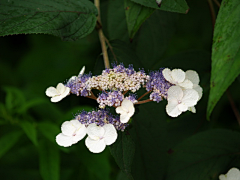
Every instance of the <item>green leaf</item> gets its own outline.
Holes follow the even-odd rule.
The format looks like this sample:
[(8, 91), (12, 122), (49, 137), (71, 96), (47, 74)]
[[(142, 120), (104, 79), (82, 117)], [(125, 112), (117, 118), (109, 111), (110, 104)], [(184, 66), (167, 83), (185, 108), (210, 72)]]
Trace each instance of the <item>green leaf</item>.
[(237, 162), (233, 161), (238, 158), (238, 164), (240, 155), (239, 157), (240, 149), (239, 151), (240, 141), (240, 133), (228, 130), (220, 129), (215, 129), (203, 132), (202, 132), (191, 137), (182, 142), (174, 148), (170, 156), (170, 160), (169, 164), (167, 177), (166, 180), (187, 180), (185, 179), (203, 180), (218, 179), (219, 174), (225, 173), (229, 169), (235, 166)]
[(142, 68), (143, 66), (139, 60), (139, 59), (136, 54), (134, 49), (128, 44), (122, 41), (117, 40), (111, 41), (110, 42), (110, 43), (112, 47), (113, 53), (110, 48), (108, 50), (109, 58), (111, 62), (116, 62), (116, 59), (118, 64), (123, 62), (126, 68), (129, 64), (133, 64), (133, 65), (135, 69)]
[(52, 142), (56, 143), (56, 140), (55, 139), (58, 133), (59, 135), (60, 131), (60, 126), (59, 128), (56, 124), (49, 122), (41, 122), (39, 123), (38, 124), (38, 128), (43, 135)]
[(60, 168), (60, 155), (57, 146), (50, 144), (52, 143), (45, 142), (41, 142), (39, 148), (39, 155), (40, 171), (41, 175), (44, 180), (59, 180)]
[(2, 136), (1, 135), (0, 142), (0, 158), (8, 151), (10, 150), (19, 139), (22, 134), (22, 132), (18, 131), (14, 131), (16, 132), (11, 132)]
[(6, 108), (9, 110), (17, 109), (24, 105), (25, 103), (25, 98), (22, 92), (18, 88), (14, 87), (3, 87), (3, 90), (7, 93), (5, 101), (6, 101)]
[(46, 99), (40, 98), (34, 98), (36, 99), (31, 99), (31, 100), (26, 102), (22, 107), (21, 105), (21, 109), (20, 107), (18, 111), (20, 113), (23, 113), (27, 111), (28, 109), (37, 105), (39, 105), (43, 103), (47, 102)]
[(127, 27), (126, 18), (124, 10), (124, 5), (123, 1), (115, 0), (108, 0), (110, 1), (103, 2), (101, 5), (101, 10), (102, 24), (104, 35), (110, 40), (114, 40), (119, 39), (117, 40), (125, 41), (129, 42), (128, 32), (127, 31)]
[(168, 145), (167, 126), (165, 108), (165, 102), (158, 103), (150, 102), (151, 103), (143, 104), (139, 105), (139, 109), (136, 105), (136, 112), (133, 117), (133, 128), (128, 131), (133, 138), (135, 146), (135, 153), (132, 165), (132, 174), (134, 178), (138, 180), (155, 179), (163, 179), (166, 168), (167, 161), (167, 155), (166, 157), (167, 152), (166, 145)]
[(128, 135), (122, 132), (119, 132), (118, 135), (117, 141), (112, 145), (110, 150), (118, 165), (128, 178), (129, 179), (133, 179), (132, 175), (131, 174), (131, 166), (134, 155), (135, 150), (134, 143), (129, 134)]
[(175, 32), (176, 27), (176, 23), (178, 19), (178, 14), (168, 12), (160, 11), (155, 11), (145, 22), (142, 26), (141, 29), (136, 35), (133, 41), (133, 45), (135, 46), (136, 53), (138, 56), (141, 62), (144, 66), (140, 67), (143, 68), (149, 69), (153, 68), (155, 71), (155, 67), (152, 66), (157, 62), (161, 61), (161, 59), (165, 52), (171, 39)]
[(34, 124), (28, 121), (24, 120), (22, 121), (20, 121), (20, 125), (28, 137), (33, 143), (36, 147), (38, 144), (37, 137), (37, 133), (36, 128)]
[(185, 0), (162, 0), (161, 5), (161, 7), (158, 7), (158, 3), (157, 5), (156, 0), (130, 0), (137, 3), (138, 3), (147, 7), (158, 9), (166, 11), (182, 13), (187, 13), (189, 9), (189, 8)]
[(240, 15), (240, 2), (237, 0), (228, 1), (230, 0), (225, 0), (221, 3), (221, 7), (219, 11), (215, 26), (214, 33), (212, 51), (212, 67), (210, 87), (211, 87), (207, 111), (207, 118), (209, 119), (212, 111), (218, 101), (226, 90), (240, 73), (240, 40), (239, 42), (240, 36), (239, 32), (240, 30), (240, 19), (238, 18)]
[(128, 31), (130, 39), (132, 39), (144, 21), (153, 13), (155, 9), (149, 8), (135, 3), (129, 0), (125, 0), (124, 2), (126, 18), (128, 29)]
[(90, 1), (86, 0), (81, 0), (77, 1), (71, 0), (67, 1), (53, 0), (42, 0), (41, 3), (37, 0), (24, 1), (20, 0), (12, 0), (6, 1), (0, 0), (0, 19), (1, 27), (0, 36), (15, 34), (21, 34), (40, 33), (49, 34), (60, 37), (64, 40), (76, 40), (85, 36), (92, 32), (95, 27), (96, 23), (97, 9)]

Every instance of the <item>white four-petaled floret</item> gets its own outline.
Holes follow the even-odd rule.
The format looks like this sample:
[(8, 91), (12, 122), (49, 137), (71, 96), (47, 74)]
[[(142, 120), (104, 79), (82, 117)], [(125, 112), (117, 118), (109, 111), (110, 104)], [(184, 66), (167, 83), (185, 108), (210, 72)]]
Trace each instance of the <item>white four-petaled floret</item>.
[(52, 87), (47, 88), (46, 92), (45, 92), (48, 97), (51, 97), (51, 102), (58, 102), (68, 95), (70, 92), (70, 88), (65, 86), (61, 83), (59, 83), (56, 88)]
[(85, 143), (87, 147), (91, 152), (95, 153), (99, 153), (103, 151), (105, 149), (106, 145), (110, 145), (114, 143), (116, 141), (117, 137), (117, 132), (115, 128), (112, 124), (106, 124), (103, 126), (97, 126), (94, 122), (87, 127), (87, 132), (88, 136), (85, 141)]
[(134, 105), (133, 105), (132, 101), (128, 100), (129, 99), (124, 99), (122, 102), (121, 106), (117, 107), (116, 109), (116, 113), (120, 114), (120, 119), (121, 123), (127, 123), (129, 120), (133, 115), (135, 111)]
[(56, 141), (60, 146), (67, 147), (71, 146), (71, 145), (76, 143), (85, 137), (86, 133), (86, 129), (85, 125), (81, 124), (78, 120), (72, 120), (70, 121), (65, 121), (62, 125), (61, 127), (62, 133), (58, 134), (56, 137)]

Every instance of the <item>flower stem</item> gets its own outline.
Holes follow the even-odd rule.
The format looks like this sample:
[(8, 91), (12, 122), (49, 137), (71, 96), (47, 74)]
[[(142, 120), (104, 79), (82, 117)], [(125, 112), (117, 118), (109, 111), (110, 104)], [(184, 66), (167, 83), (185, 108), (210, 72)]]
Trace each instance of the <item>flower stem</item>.
[(215, 23), (216, 19), (215, 11), (213, 5), (212, 0), (208, 0), (208, 2), (211, 14), (212, 19), (212, 23), (213, 29), (214, 30)]
[(100, 41), (102, 49), (103, 56), (105, 68), (110, 68), (109, 60), (106, 46), (105, 41), (105, 37), (103, 33), (101, 24), (100, 9), (100, 0), (94, 0), (94, 3), (98, 10), (98, 15), (97, 20), (99, 25), (97, 29), (98, 31)]
[(240, 115), (238, 110), (237, 109), (233, 100), (230, 92), (229, 91), (229, 90), (226, 91), (228, 99), (231, 105), (233, 111), (235, 115), (239, 125), (240, 125)]
[(217, 1), (219, 0), (213, 0), (218, 7), (220, 8), (221, 4)]
[(152, 91), (149, 91), (145, 93), (137, 99), (138, 101), (151, 92)]
[(134, 103), (134, 105), (137, 104), (141, 104), (153, 101), (153, 100), (148, 99), (146, 100), (139, 101), (136, 103)]

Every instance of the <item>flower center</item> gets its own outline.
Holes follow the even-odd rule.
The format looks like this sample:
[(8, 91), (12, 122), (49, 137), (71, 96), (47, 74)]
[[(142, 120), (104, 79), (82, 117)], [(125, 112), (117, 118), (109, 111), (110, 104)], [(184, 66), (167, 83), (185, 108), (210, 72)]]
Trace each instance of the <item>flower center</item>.
[(183, 102), (180, 100), (178, 100), (178, 104), (181, 104)]

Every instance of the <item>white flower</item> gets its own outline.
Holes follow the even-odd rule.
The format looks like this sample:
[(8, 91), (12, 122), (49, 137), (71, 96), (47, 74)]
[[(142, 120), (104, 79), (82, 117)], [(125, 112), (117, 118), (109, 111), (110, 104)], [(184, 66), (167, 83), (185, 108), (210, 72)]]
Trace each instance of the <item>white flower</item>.
[(128, 100), (129, 99), (124, 99), (122, 102), (121, 106), (117, 107), (116, 109), (116, 113), (120, 114), (120, 119), (121, 123), (127, 123), (129, 120), (133, 115), (135, 111), (134, 105), (133, 105), (132, 101)]
[[(187, 72), (186, 70), (185, 76), (186, 74), (186, 79), (190, 80), (193, 84), (193, 89), (197, 91), (199, 96), (198, 102), (201, 99), (203, 90), (199, 85), (200, 80), (198, 75), (197, 72), (192, 70), (188, 70)], [(189, 109), (188, 110), (194, 113), (196, 113), (196, 111), (195, 107), (189, 107)]]
[(192, 89), (182, 89), (181, 87), (177, 86), (173, 86), (168, 89), (168, 98), (167, 96), (168, 103), (166, 107), (167, 114), (172, 117), (176, 117), (182, 113), (183, 112), (187, 111), (189, 107), (195, 106), (197, 102), (199, 97), (198, 92)]
[(83, 139), (86, 134), (86, 128), (84, 124), (82, 124), (77, 120), (70, 120), (72, 121), (67, 121), (63, 123), (61, 127), (62, 133), (58, 134), (56, 137), (56, 142), (61, 146), (67, 147), (71, 146), (71, 145), (76, 143), (82, 139)]
[(112, 124), (105, 124), (103, 127), (97, 126), (94, 122), (87, 127), (87, 132), (88, 136), (85, 141), (85, 143), (87, 147), (91, 152), (95, 153), (99, 153), (103, 151), (105, 149), (106, 145), (110, 145), (114, 143), (116, 141), (117, 137), (117, 132), (115, 128)]
[(56, 88), (52, 87), (47, 88), (46, 92), (45, 92), (48, 97), (52, 97), (51, 100), (51, 102), (58, 102), (68, 95), (70, 91), (70, 88), (65, 86), (61, 83), (59, 83)]
[(80, 71), (78, 76), (72, 76), (68, 81), (68, 82), (72, 81), (76, 81), (78, 77), (80, 77), (84, 74), (85, 70), (85, 66), (83, 66), (81, 70), (82, 71)]
[(224, 175), (223, 174), (219, 176), (219, 180), (240, 180), (240, 173), (239, 169), (235, 168), (231, 168), (227, 173), (228, 174)]
[(166, 68), (162, 71), (162, 73), (165, 79), (171, 83), (187, 89), (191, 89), (193, 87), (193, 83), (190, 80), (186, 79), (186, 76), (184, 71), (180, 69), (174, 69), (171, 71), (170, 69)]
[(189, 71), (186, 71), (185, 76), (186, 74), (186, 79), (190, 80), (193, 84), (193, 89), (197, 91), (199, 95), (199, 100), (201, 99), (203, 90), (199, 85), (200, 80), (198, 75), (196, 71), (191, 70), (187, 70)]

